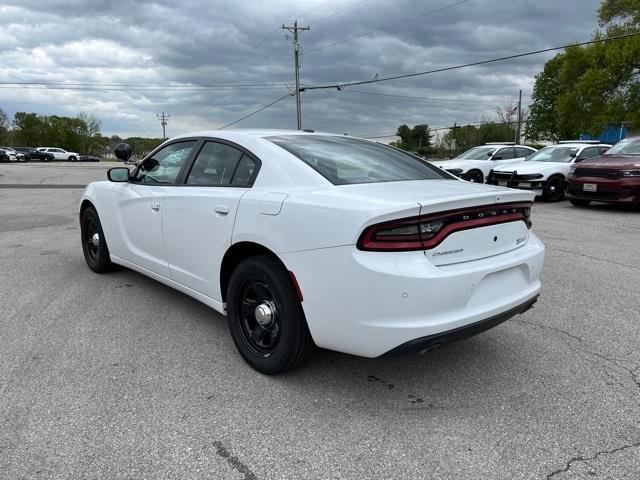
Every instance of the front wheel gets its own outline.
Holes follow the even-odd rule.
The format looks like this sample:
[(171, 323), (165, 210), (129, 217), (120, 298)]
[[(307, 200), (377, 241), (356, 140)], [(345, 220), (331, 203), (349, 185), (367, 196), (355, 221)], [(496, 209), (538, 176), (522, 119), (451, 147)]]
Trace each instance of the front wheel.
[(81, 235), (83, 251), (86, 262), (90, 269), (97, 273), (103, 273), (108, 272), (114, 269), (114, 265), (111, 261), (109, 252), (99, 218), (95, 208), (91, 206), (85, 209), (82, 215), (81, 226)]
[(569, 200), (572, 205), (579, 207), (587, 207), (591, 202), (590, 200), (578, 199), (571, 199)]
[(73, 156), (69, 156), (68, 161), (73, 162), (79, 161), (77, 157), (72, 155)]
[(232, 274), (229, 284), (227, 302), (229, 326), (234, 343), (246, 362), (255, 369), (266, 374), (275, 374), (287, 371), (297, 366), (305, 360), (313, 348), (313, 344), (298, 296), (287, 271), (273, 258), (261, 255), (249, 258), (243, 261)]
[(483, 183), (484, 181), (484, 176), (482, 172), (478, 170), (470, 170), (464, 177), (464, 179), (470, 182), (475, 183)]
[(549, 202), (554, 202), (562, 200), (564, 197), (565, 183), (563, 178), (559, 176), (554, 176), (547, 181), (547, 185), (543, 192), (543, 199)]

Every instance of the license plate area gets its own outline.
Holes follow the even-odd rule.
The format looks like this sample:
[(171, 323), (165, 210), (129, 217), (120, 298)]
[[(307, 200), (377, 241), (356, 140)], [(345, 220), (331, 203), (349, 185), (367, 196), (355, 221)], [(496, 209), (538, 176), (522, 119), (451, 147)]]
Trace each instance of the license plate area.
[(499, 182), (498, 180), (498, 185), (501, 186), (505, 186), (505, 188), (508, 184), (508, 182), (504, 180), (500, 180)]
[(587, 184), (583, 184), (583, 191), (588, 192), (597, 192), (597, 184), (591, 184), (585, 183)]

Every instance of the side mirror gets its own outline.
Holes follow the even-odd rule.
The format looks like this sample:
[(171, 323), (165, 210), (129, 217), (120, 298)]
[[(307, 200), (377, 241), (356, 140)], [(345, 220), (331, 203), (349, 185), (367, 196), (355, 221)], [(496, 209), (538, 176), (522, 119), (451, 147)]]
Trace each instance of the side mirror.
[(120, 160), (124, 162), (128, 161), (131, 158), (133, 151), (132, 147), (126, 143), (119, 143), (115, 148), (114, 152), (116, 157)]
[(574, 149), (570, 151), (570, 156), (572, 157), (576, 157), (577, 155), (577, 150)]
[(107, 176), (110, 182), (128, 182), (130, 173), (128, 168), (124, 167), (115, 167), (107, 170)]

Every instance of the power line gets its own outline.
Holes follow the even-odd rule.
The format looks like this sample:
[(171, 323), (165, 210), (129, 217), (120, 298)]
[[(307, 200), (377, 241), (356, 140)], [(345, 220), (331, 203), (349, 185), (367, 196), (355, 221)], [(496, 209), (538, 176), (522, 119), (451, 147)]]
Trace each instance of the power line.
[(347, 7), (340, 10), (334, 12), (318, 19), (312, 22), (313, 25), (324, 21), (329, 18), (340, 14), (344, 12), (352, 9), (359, 5), (360, 5), (368, 1), (369, 0), (361, 0)]
[(228, 127), (238, 123), (268, 108), (290, 96), (295, 95), (291, 93), (287, 93), (287, 94), (262, 107), (255, 111), (247, 115), (246, 115), (235, 121), (227, 124), (219, 128), (221, 130)]
[(15, 82), (5, 81), (0, 83), (0, 89), (13, 89), (17, 88), (34, 89), (82, 90), (146, 90), (150, 91), (159, 90), (195, 91), (247, 89), (270, 89), (286, 87), (284, 83), (225, 84), (197, 85), (153, 84), (155, 85), (143, 84), (108, 84), (81, 82), (74, 83), (29, 81)]
[[(429, 131), (434, 132), (436, 131), (451, 130), (455, 128), (462, 128), (470, 126), (498, 125), (509, 125), (509, 122), (471, 122), (469, 123), (463, 123), (452, 126), (436, 127), (429, 127)], [(384, 134), (362, 135), (354, 135), (361, 138), (368, 139), (387, 138), (394, 137), (398, 136), (397, 133), (392, 133), (388, 134)]]
[(425, 75), (460, 69), (469, 67), (482, 65), (529, 56), (574, 47), (600, 43), (634, 37), (640, 35), (640, 31), (626, 34), (565, 45), (516, 54), (497, 58), (431, 70), (407, 74), (397, 75), (370, 80), (340, 83), (330, 85), (306, 86), (301, 87), (301, 90), (314, 90), (335, 88), (339, 90), (351, 86), (376, 83)]
[(309, 53), (344, 43), (376, 33), (380, 31), (386, 30), (411, 21), (449, 9), (461, 4), (470, 1), (468, 0), (460, 0), (456, 2), (433, 10), (431, 10), (414, 16), (406, 17), (395, 22), (364, 33), (313, 48), (306, 52)]
[(458, 99), (446, 98), (426, 97), (414, 96), (395, 94), (387, 94), (383, 93), (366, 91), (358, 90), (346, 90), (341, 92), (341, 94), (350, 94), (367, 95), (387, 97), (415, 100), (420, 101), (431, 101), (454, 102), (467, 103), (488, 104), (490, 103), (495, 104), (495, 101), (483, 100), (472, 100)]
[[(232, 71), (236, 67), (249, 58), (255, 53), (257, 53), (264, 45), (268, 45), (281, 29), (280, 27), (276, 27), (276, 28), (264, 37), (253, 47), (245, 54), (234, 62), (228, 69)], [(336, 2), (338, 0), (327, 0), (304, 12), (291, 18), (291, 19), (310, 14), (311, 13), (326, 6)]]
[[(336, 15), (338, 15), (368, 1), (369, 0), (361, 0), (345, 8), (332, 13), (325, 16), (313, 22), (314, 25)], [(288, 56), (285, 58), (276, 66), (271, 69), (265, 74), (260, 78), (265, 78), (270, 76), (270, 75), (279, 70), (287, 64), (289, 60)], [(272, 54), (269, 54), (267, 59), (272, 58)]]
[(297, 17), (301, 17), (305, 15), (307, 15), (319, 9), (336, 2), (338, 0), (328, 0), (296, 16)]

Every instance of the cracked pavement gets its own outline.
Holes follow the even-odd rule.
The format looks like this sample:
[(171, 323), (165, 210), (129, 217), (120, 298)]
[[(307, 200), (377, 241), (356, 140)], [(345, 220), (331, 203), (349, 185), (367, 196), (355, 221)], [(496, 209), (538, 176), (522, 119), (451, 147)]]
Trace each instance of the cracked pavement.
[[(286, 375), (273, 378), (259, 375), (244, 364), (236, 352), (223, 318), (196, 301), (129, 270), (95, 276), (85, 265), (80, 248), (76, 209), (82, 183), (105, 177), (106, 165), (8, 165), (0, 167), (0, 479), (39, 478), (202, 478), (247, 479), (306, 478), (607, 479), (640, 479), (640, 213), (612, 207), (575, 208), (566, 202), (533, 206), (534, 229), (547, 245), (542, 294), (534, 309), (478, 336), (419, 356), (384, 359), (365, 359), (318, 350), (306, 365)], [(6, 188), (2, 185), (57, 185), (53, 188)]]

